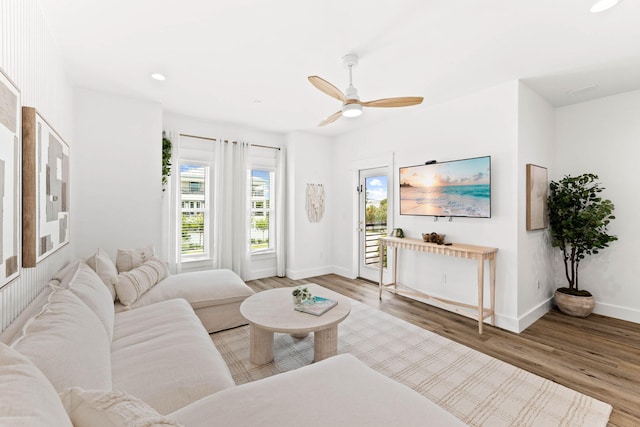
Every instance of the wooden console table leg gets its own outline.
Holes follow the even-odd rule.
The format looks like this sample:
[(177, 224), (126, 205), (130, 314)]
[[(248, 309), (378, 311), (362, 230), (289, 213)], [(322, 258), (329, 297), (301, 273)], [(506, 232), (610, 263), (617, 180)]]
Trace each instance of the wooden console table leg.
[(490, 287), (491, 309), (492, 314), (491, 319), (491, 326), (495, 326), (496, 315), (495, 314), (495, 282), (496, 268), (496, 264), (495, 253), (490, 260)]
[(397, 289), (397, 274), (398, 254), (398, 248), (394, 246), (394, 253), (393, 272), (393, 277), (394, 289)]
[(314, 332), (314, 362), (320, 361), (337, 354), (338, 334), (338, 327), (336, 325), (325, 329)]
[(379, 300), (382, 300), (383, 276), (383, 267), (384, 263), (385, 247), (382, 241), (383, 240), (380, 240), (379, 249), (380, 262), (379, 263)]
[(478, 318), (478, 322), (479, 334), (482, 334), (483, 330), (484, 310), (483, 292), (484, 290), (484, 258), (482, 256), (478, 260)]
[(250, 362), (257, 365), (262, 365), (268, 363), (273, 360), (273, 344), (274, 336), (273, 332), (268, 331), (255, 326), (254, 324), (250, 324)]

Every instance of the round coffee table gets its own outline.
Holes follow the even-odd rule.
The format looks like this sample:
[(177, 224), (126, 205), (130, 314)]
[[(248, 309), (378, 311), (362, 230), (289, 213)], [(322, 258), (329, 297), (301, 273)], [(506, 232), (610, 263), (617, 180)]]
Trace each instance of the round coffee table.
[(292, 295), (293, 288), (277, 288), (259, 292), (244, 300), (240, 307), (241, 314), (250, 322), (250, 362), (257, 365), (265, 364), (273, 360), (273, 346), (274, 332), (287, 333), (297, 337), (304, 336), (310, 332), (314, 332), (314, 361), (316, 362), (337, 354), (338, 324), (348, 316), (351, 310), (350, 301), (344, 296), (315, 284), (306, 284), (312, 295), (337, 300), (338, 304), (323, 314), (318, 316), (294, 310)]

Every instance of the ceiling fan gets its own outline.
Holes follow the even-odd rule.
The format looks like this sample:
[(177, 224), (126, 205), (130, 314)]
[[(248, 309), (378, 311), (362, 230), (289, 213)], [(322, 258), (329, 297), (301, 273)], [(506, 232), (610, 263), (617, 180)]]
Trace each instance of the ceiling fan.
[(354, 54), (347, 54), (342, 58), (343, 64), (349, 71), (349, 85), (344, 93), (332, 84), (318, 76), (309, 76), (308, 79), (312, 85), (324, 93), (342, 102), (343, 104), (342, 109), (331, 115), (320, 122), (319, 126), (323, 126), (334, 122), (342, 116), (349, 117), (356, 117), (362, 114), (362, 107), (373, 107), (382, 108), (402, 107), (416, 105), (422, 103), (424, 97), (403, 97), (387, 98), (364, 102), (360, 101), (357, 90), (352, 83), (352, 69), (358, 62), (358, 57)]

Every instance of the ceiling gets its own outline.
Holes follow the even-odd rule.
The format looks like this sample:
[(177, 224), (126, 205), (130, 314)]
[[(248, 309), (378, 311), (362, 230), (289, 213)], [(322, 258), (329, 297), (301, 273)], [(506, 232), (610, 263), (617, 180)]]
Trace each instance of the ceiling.
[[(588, 12), (594, 0), (354, 0), (181, 0), (39, 0), (59, 49), (71, 84), (159, 102), (167, 112), (223, 123), (232, 123), (256, 129), (279, 132), (305, 130), (327, 135), (336, 135), (400, 115), (513, 79), (521, 79), (557, 107), (640, 88), (640, 1), (624, 0), (616, 7), (598, 15)], [(341, 56), (354, 52), (361, 58), (352, 75), (362, 101), (399, 96), (423, 96), (426, 100), (419, 106), (390, 109), (367, 109), (359, 118), (344, 118), (319, 129), (316, 124), (340, 108), (340, 102), (318, 91), (307, 80), (308, 75), (318, 75), (344, 91), (348, 83), (348, 72), (342, 67)], [(152, 72), (160, 72), (168, 78), (163, 83), (149, 79)]]

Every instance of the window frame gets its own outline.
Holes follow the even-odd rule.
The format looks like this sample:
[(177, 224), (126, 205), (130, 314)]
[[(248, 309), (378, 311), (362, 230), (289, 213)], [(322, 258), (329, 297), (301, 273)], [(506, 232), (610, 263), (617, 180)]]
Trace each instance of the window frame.
[[(181, 157), (178, 162), (178, 175), (180, 179), (180, 218), (179, 222), (180, 232), (180, 236), (182, 236), (182, 215), (186, 212), (203, 212), (203, 244), (204, 248), (203, 253), (191, 254), (184, 254), (182, 247), (182, 239), (180, 242), (180, 262), (185, 263), (194, 262), (211, 259), (213, 255), (212, 251), (211, 236), (211, 219), (213, 198), (212, 197), (212, 187), (211, 176), (213, 165), (211, 161), (194, 159), (193, 156)], [(183, 193), (182, 180), (182, 173), (181, 168), (186, 165), (200, 166), (205, 168), (203, 184), (204, 188), (202, 192), (204, 196), (204, 206), (200, 207), (199, 201), (188, 200), (188, 208), (183, 207), (183, 202), (182, 195), (190, 193)], [(190, 192), (194, 190), (190, 184), (186, 189)]]
[[(248, 185), (249, 199), (249, 251), (251, 255), (259, 255), (275, 253), (277, 243), (275, 239), (275, 187), (276, 171), (275, 167), (269, 167), (262, 164), (253, 164), (248, 168), (249, 187)], [(269, 191), (268, 207), (255, 208), (253, 198), (254, 194), (253, 189), (253, 171), (269, 172)], [(263, 212), (262, 218), (267, 214), (269, 219), (268, 234), (269, 247), (265, 248), (258, 248), (254, 249), (253, 246), (251, 234), (253, 230), (253, 224), (252, 220), (256, 212)], [(263, 196), (257, 201), (268, 201)]]

